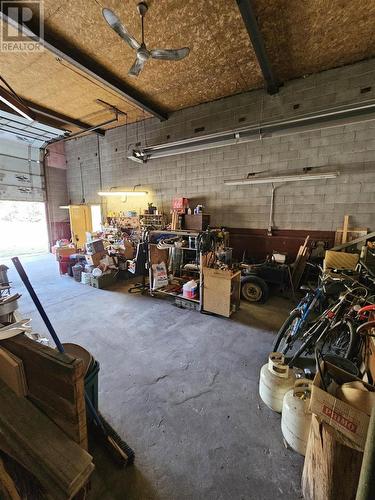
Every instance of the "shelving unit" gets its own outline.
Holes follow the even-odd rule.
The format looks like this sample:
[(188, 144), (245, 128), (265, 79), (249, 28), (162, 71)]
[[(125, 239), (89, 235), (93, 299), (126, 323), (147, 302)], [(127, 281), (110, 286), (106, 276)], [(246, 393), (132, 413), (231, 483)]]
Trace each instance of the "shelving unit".
[[(176, 298), (177, 297), (181, 300), (198, 304), (198, 310), (202, 310), (201, 278), (200, 265), (198, 264), (198, 269), (188, 269), (184, 271), (183, 266), (180, 267), (179, 272), (180, 276), (174, 278), (176, 282), (180, 281), (182, 289), (182, 286), (187, 280), (180, 277), (185, 273), (191, 277), (193, 275), (198, 275), (197, 279), (198, 287), (198, 299), (190, 299), (185, 297), (184, 298), (180, 290), (179, 292), (169, 290), (173, 285), (173, 283), (167, 287), (155, 289), (153, 287), (153, 272), (152, 265), (155, 264), (165, 263), (168, 269), (170, 249), (161, 249), (157, 248), (157, 244), (152, 241), (157, 240), (158, 236), (163, 235), (169, 238), (177, 237), (177, 236), (196, 239), (199, 235), (199, 232), (177, 230), (173, 231), (165, 231), (157, 230), (155, 231), (150, 231), (149, 236), (150, 240), (149, 247), (149, 277), (150, 295), (168, 295)], [(188, 260), (198, 263), (200, 262), (200, 256), (197, 249), (194, 247), (177, 247), (186, 255), (190, 252), (192, 257)], [(186, 259), (184, 255), (183, 260), (183, 264)]]
[(139, 216), (140, 225), (145, 227), (152, 226), (158, 229), (162, 229), (165, 225), (165, 219), (164, 214), (144, 214)]

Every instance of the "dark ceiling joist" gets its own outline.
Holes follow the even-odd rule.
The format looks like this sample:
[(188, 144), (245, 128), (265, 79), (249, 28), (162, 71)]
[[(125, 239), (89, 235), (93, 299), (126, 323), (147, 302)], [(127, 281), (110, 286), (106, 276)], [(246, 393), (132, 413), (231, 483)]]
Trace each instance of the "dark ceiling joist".
[[(136, 90), (120, 79), (108, 69), (85, 54), (77, 48), (70, 45), (69, 41), (64, 39), (51, 31), (46, 30), (45, 26), (43, 40), (42, 40), (44, 47), (59, 58), (66, 61), (87, 75), (111, 89), (131, 103), (142, 109), (161, 120), (166, 120), (168, 117), (167, 113), (158, 108), (151, 103)], [(34, 39), (39, 38), (34, 34), (38, 31), (33, 23), (37, 23), (38, 20), (34, 18), (28, 23), (29, 27), (20, 24), (15, 20), (9, 17), (4, 11), (3, 2), (1, 2), (1, 14), (3, 21), (8, 23), (19, 31)]]
[(260, 32), (254, 11), (250, 0), (236, 0), (241, 14), (252, 44), (266, 84), (266, 89), (269, 94), (273, 94), (277, 93), (281, 84), (276, 77), (271, 67), (265, 48), (263, 38)]

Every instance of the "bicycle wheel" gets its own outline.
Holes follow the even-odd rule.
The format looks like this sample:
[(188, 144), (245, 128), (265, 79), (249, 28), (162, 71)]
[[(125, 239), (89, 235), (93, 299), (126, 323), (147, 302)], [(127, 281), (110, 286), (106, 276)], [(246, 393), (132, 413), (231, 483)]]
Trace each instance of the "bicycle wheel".
[(280, 352), (285, 354), (293, 347), (295, 340), (299, 337), (300, 332), (298, 331), (296, 335), (292, 339), (291, 335), (296, 324), (301, 317), (301, 313), (299, 309), (294, 309), (290, 314), (281, 327), (274, 342), (273, 347), (273, 352)]
[(322, 335), (329, 325), (326, 319), (324, 318), (313, 325), (304, 333), (301, 339), (302, 344), (294, 355), (290, 359), (288, 364), (291, 368), (296, 360), (303, 354), (311, 349), (318, 338)]
[(322, 355), (327, 354), (333, 354), (345, 358), (350, 358), (354, 355), (356, 350), (355, 333), (353, 322), (347, 319), (343, 319), (334, 324), (332, 327), (328, 329), (324, 337), (321, 349)]

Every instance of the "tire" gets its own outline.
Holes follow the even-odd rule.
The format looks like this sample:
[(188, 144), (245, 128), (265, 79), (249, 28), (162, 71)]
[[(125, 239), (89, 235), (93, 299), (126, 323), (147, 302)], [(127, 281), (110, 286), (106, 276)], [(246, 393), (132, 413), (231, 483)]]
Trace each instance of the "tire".
[(248, 275), (241, 278), (241, 297), (249, 302), (255, 302), (262, 303), (266, 302), (269, 296), (269, 288), (266, 282), (262, 279), (256, 276)]
[[(299, 309), (294, 309), (289, 315), (281, 327), (278, 333), (274, 343), (273, 346), (273, 350), (274, 352), (278, 352), (278, 350), (283, 339), (286, 338), (289, 332), (290, 328), (293, 324), (295, 320), (301, 317), (301, 313)], [(287, 350), (286, 352), (283, 352), (283, 354), (286, 354)]]

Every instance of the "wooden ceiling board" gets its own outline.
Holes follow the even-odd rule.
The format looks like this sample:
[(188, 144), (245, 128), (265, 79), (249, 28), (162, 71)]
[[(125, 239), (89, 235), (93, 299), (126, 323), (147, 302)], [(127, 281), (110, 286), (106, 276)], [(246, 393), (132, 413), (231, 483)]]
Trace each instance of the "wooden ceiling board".
[[(152, 1), (145, 19), (145, 41), (149, 48), (175, 48), (186, 46), (191, 48), (190, 56), (181, 61), (148, 61), (138, 78), (129, 77), (127, 73), (135, 58), (135, 52), (110, 29), (102, 15), (100, 6), (93, 0), (67, 0), (56, 12), (51, 9), (56, 0), (45, 0), (46, 10), (52, 14), (45, 17), (45, 28), (66, 39), (74, 46), (82, 50), (99, 63), (104, 65), (140, 92), (154, 99), (158, 93), (165, 93), (178, 86), (184, 105), (193, 105), (200, 102), (187, 92), (184, 96), (184, 82), (197, 81), (212, 74), (210, 83), (215, 92), (215, 99), (228, 95), (221, 91), (221, 83), (227, 88), (233, 88), (233, 93), (262, 85), (260, 71), (241, 17), (234, 0), (208, 0), (197, 4), (197, 0), (172, 0)], [(140, 41), (140, 19), (136, 9), (137, 0), (108, 0), (101, 3), (115, 11), (131, 33)], [(233, 51), (240, 51), (244, 58), (252, 61), (251, 72), (244, 65), (241, 69), (232, 58)], [(227, 74), (225, 83), (217, 79), (217, 67), (222, 68), (231, 67), (231, 72)], [(176, 108), (167, 105), (165, 110), (169, 111)], [(242, 73), (245, 67), (247, 72), (244, 79)], [(239, 89), (238, 81), (244, 81)], [(174, 103), (176, 96), (170, 96)]]
[[(264, 86), (263, 79), (237, 4), (236, 0), (148, 0), (149, 8), (145, 20), (145, 40), (148, 48), (174, 48), (189, 46), (191, 51), (186, 59), (174, 62), (149, 60), (138, 78), (129, 77), (127, 73), (135, 58), (135, 53), (106, 23), (101, 13), (102, 5), (113, 10), (133, 35), (140, 41), (140, 19), (136, 9), (138, 0), (44, 0), (45, 31), (54, 34), (106, 68), (154, 104), (168, 112)], [(375, 0), (252, 0), (269, 59), (277, 77), (284, 81), (315, 72), (353, 62), (375, 55)], [(0, 72), (21, 96), (40, 105), (93, 124), (110, 119), (112, 114), (96, 103), (96, 99), (101, 99), (128, 113), (128, 123), (151, 116), (111, 90), (45, 50), (42, 54), (21, 53), (11, 54), (2, 53), (0, 60)]]
[(375, 0), (254, 0), (254, 7), (269, 58), (276, 73), (283, 81), (339, 66), (375, 56)]
[(64, 61), (60, 61), (46, 49), (43, 52), (32, 52), (2, 53), (0, 61), (0, 72), (17, 92), (22, 97), (51, 110), (85, 121), (93, 125), (109, 120), (113, 114), (95, 101), (100, 99), (127, 113), (129, 122), (151, 116), (126, 101), (110, 89), (81, 73), (75, 68)]

